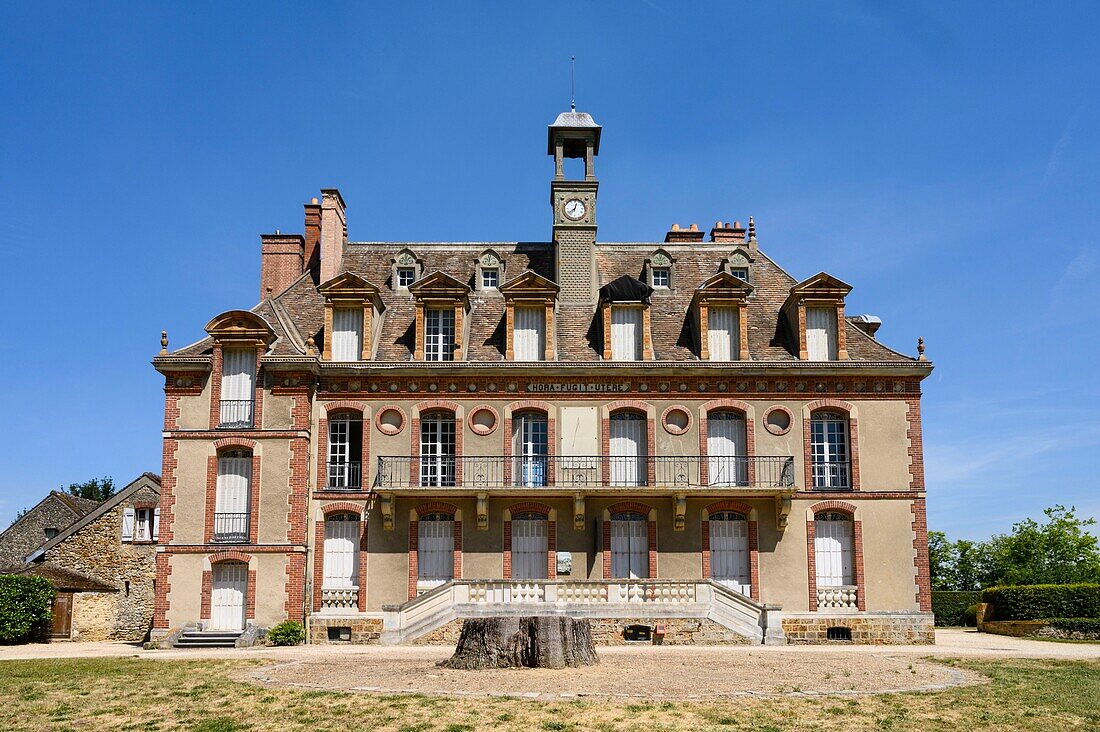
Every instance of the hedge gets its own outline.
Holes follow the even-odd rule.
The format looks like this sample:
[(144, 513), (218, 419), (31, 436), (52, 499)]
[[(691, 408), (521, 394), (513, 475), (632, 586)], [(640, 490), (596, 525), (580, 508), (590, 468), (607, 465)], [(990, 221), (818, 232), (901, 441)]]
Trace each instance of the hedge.
[(1004, 586), (985, 589), (982, 593), (982, 600), (993, 605), (993, 620), (1034, 620), (1052, 618), (1087, 618), (1100, 619), (1100, 584), (1071, 584), (1067, 585), (1036, 585)]
[(30, 575), (0, 575), (0, 643), (8, 644), (24, 642), (45, 634), (51, 615), (51, 610), (55, 592), (49, 581), (42, 577)]
[(974, 625), (972, 620), (969, 624), (966, 620), (966, 612), (968, 608), (981, 601), (981, 592), (975, 591), (931, 591), (932, 608), (935, 618), (934, 622), (936, 626), (955, 626)]
[(1049, 625), (1057, 629), (1070, 632), (1091, 633), (1100, 634), (1100, 619), (1088, 618), (1055, 618), (1047, 621)]

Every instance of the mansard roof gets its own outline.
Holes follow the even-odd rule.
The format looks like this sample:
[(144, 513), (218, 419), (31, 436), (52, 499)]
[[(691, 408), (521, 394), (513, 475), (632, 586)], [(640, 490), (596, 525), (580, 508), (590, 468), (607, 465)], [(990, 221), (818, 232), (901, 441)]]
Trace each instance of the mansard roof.
[[(556, 283), (554, 245), (550, 242), (348, 242), (342, 264), (346, 273), (369, 283), (388, 283), (393, 259), (405, 248), (414, 252), (426, 274), (406, 292), (382, 286), (378, 293), (384, 307), (375, 362), (396, 364), (412, 362), (416, 294), (443, 288), (469, 299), (469, 334), (464, 363), (501, 363), (504, 359), (505, 298), (498, 292), (473, 291), (479, 255), (490, 248), (499, 255), (508, 271), (522, 273), (501, 286), (501, 290), (524, 281)], [(676, 271), (672, 287), (649, 296), (651, 331), (656, 362), (699, 362), (691, 306), (700, 287), (743, 287), (749, 284), (721, 274), (732, 249), (730, 242), (694, 242), (687, 244), (659, 242), (596, 243), (596, 267), (601, 287), (627, 276), (643, 287), (647, 262), (659, 248), (674, 257)], [(752, 247), (751, 294), (746, 300), (749, 350), (754, 363), (797, 364), (797, 349), (783, 325), (783, 309), (794, 288), (808, 297), (846, 295), (852, 286), (823, 272), (799, 283), (762, 251)], [(266, 323), (274, 335), (268, 353), (273, 356), (305, 357), (308, 337), (320, 342), (324, 319), (324, 294), (307, 273), (276, 297), (257, 304), (249, 313)], [(601, 362), (602, 344), (595, 306), (558, 305), (555, 315), (556, 342), (561, 366)], [(916, 364), (916, 359), (896, 352), (846, 321), (847, 348), (852, 366), (860, 362)], [(199, 356), (210, 353), (210, 338), (174, 352), (172, 356)]]

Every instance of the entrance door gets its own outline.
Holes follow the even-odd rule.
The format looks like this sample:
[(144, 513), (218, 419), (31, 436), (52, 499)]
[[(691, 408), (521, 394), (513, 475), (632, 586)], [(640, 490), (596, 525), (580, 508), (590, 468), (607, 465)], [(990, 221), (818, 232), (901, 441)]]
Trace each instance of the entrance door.
[(211, 616), (211, 630), (230, 631), (243, 630), (245, 621), (245, 598), (247, 587), (247, 565), (237, 562), (215, 564), (212, 575)]
[(611, 516), (611, 572), (613, 578), (649, 578), (649, 554), (646, 517), (639, 513), (622, 513)]
[(55, 597), (52, 609), (52, 618), (51, 637), (56, 638), (69, 638), (71, 634), (71, 625), (73, 593), (69, 592), (58, 592)]
[(548, 575), (548, 520), (541, 514), (527, 513), (512, 518), (512, 577), (516, 579), (546, 579)]
[(735, 591), (747, 596), (751, 596), (751, 581), (748, 539), (748, 522), (744, 515), (734, 512), (719, 512), (710, 516), (709, 525), (711, 578)]

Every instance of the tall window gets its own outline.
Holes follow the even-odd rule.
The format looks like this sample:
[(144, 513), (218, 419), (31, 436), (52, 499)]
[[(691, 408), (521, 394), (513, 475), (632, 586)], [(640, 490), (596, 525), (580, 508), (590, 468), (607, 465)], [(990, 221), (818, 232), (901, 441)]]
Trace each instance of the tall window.
[(718, 582), (744, 595), (751, 595), (750, 555), (748, 537), (748, 521), (744, 515), (733, 511), (724, 511), (711, 514), (709, 521), (710, 559), (711, 577)]
[(814, 543), (817, 587), (851, 586), (855, 584), (854, 565), (854, 535), (852, 518), (848, 514), (837, 512), (820, 512), (814, 515), (815, 523)]
[(253, 424), (254, 383), (256, 360), (256, 349), (224, 348), (222, 359), (222, 375), (220, 401), (220, 419), (219, 426), (223, 428), (251, 428)]
[(609, 422), (610, 438), (609, 444), (610, 454), (608, 458), (610, 471), (610, 484), (616, 486), (639, 486), (647, 484), (647, 422), (643, 415), (633, 412), (618, 412), (611, 415)]
[(611, 350), (612, 360), (619, 361), (642, 360), (643, 311), (641, 307), (621, 306), (612, 306), (611, 311)]
[(397, 287), (402, 288), (407, 288), (415, 283), (415, 268), (411, 267), (398, 267), (396, 271), (397, 283)]
[(362, 421), (358, 414), (344, 412), (330, 417), (328, 424), (327, 488), (354, 489), (362, 487)]
[(738, 308), (730, 307), (708, 308), (707, 314), (709, 359), (713, 361), (727, 361), (739, 359), (740, 333), (740, 321)]
[(818, 411), (811, 416), (811, 466), (814, 489), (846, 489), (851, 487), (849, 440), (849, 426), (847, 417), (841, 413), (826, 411)]
[(513, 419), (515, 467), (513, 473), (516, 484), (529, 487), (545, 486), (547, 482), (547, 473), (549, 448), (548, 439), (548, 421), (544, 414), (537, 412), (523, 412)]
[(514, 312), (514, 326), (513, 343), (514, 357), (516, 361), (544, 361), (546, 348), (545, 307), (522, 307), (516, 306)]
[(325, 521), (324, 556), (324, 567), (323, 588), (349, 588), (358, 586), (358, 557), (360, 537), (360, 520), (358, 515), (351, 513), (328, 514)]
[(832, 308), (816, 308), (812, 307), (806, 309), (806, 339), (808, 356), (809, 360), (818, 361), (837, 360), (837, 327), (836, 310)]
[(707, 419), (707, 455), (709, 484), (723, 486), (743, 486), (748, 484), (746, 433), (745, 418), (739, 413), (730, 411), (709, 412)]
[(529, 512), (516, 514), (512, 519), (512, 578), (517, 579), (546, 579), (548, 575), (548, 521), (546, 516), (539, 513)]
[(246, 450), (230, 450), (221, 453), (218, 458), (213, 540), (222, 542), (243, 543), (249, 540), (250, 499), (252, 472), (252, 454)]
[(363, 337), (363, 308), (335, 308), (332, 314), (333, 328), (332, 361), (348, 362), (360, 360), (362, 351)]
[(641, 513), (631, 512), (624, 512), (612, 515), (610, 524), (611, 534), (611, 575), (615, 578), (647, 578), (649, 574), (649, 557), (647, 517)]
[(417, 545), (418, 591), (426, 591), (454, 578), (454, 516), (442, 513), (432, 513), (420, 517), (417, 523), (418, 541)]
[(435, 487), (454, 486), (456, 477), (456, 461), (455, 418), (451, 413), (437, 412), (423, 416), (420, 425), (420, 485), (426, 487)]
[(455, 311), (451, 308), (427, 308), (425, 312), (424, 352), (426, 361), (452, 361), (454, 357), (455, 341)]

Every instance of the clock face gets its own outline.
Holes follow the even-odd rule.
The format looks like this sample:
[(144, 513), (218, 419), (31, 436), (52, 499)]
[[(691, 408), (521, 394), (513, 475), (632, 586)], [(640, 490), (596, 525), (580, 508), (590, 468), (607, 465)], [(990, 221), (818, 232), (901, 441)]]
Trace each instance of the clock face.
[(582, 219), (586, 213), (586, 205), (579, 199), (573, 198), (566, 201), (563, 209), (566, 217), (574, 221)]

